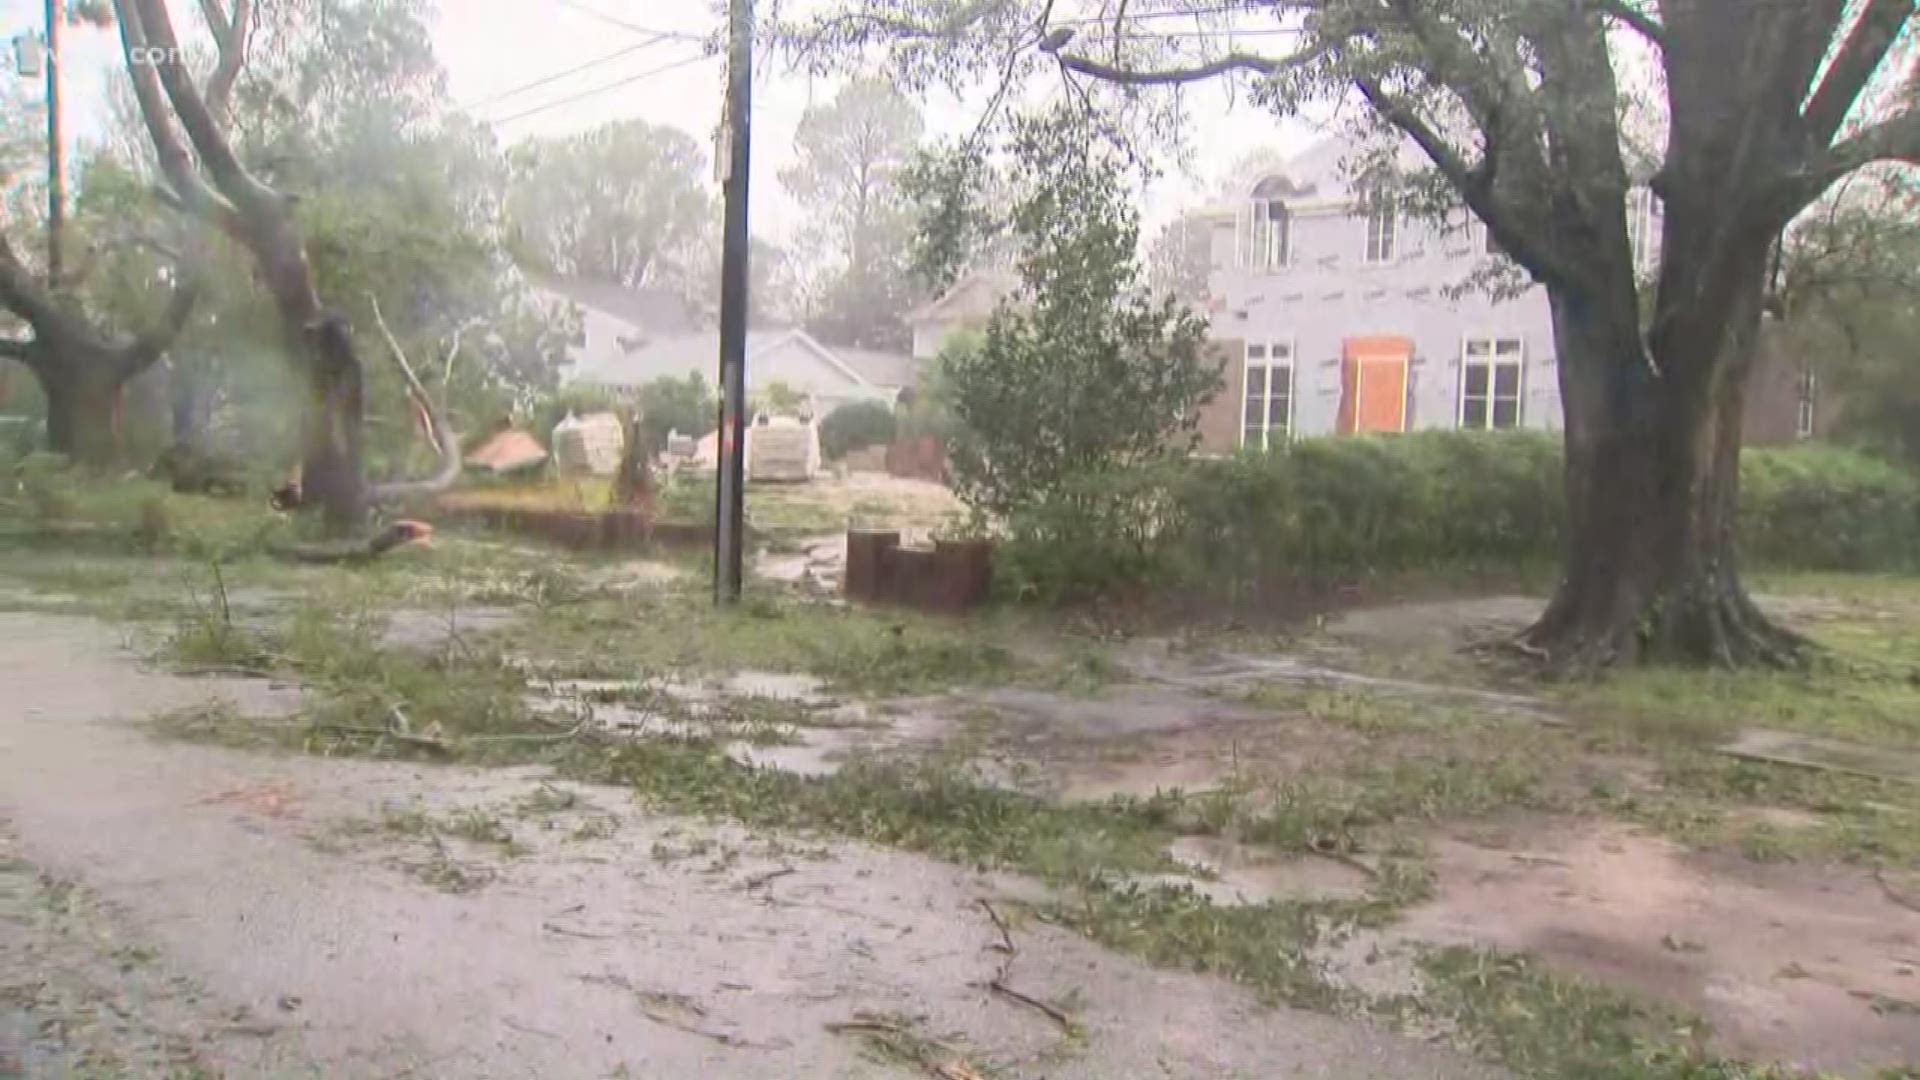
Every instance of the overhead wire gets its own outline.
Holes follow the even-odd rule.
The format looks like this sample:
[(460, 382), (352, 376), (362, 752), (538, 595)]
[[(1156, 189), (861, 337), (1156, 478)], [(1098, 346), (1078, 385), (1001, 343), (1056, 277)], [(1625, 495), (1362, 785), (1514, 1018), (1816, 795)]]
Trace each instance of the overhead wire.
[(457, 106), (462, 112), (480, 109), (563, 80), (570, 77), (658, 45), (671, 39), (662, 35), (614, 51), (472, 102)]
[(621, 79), (579, 92), (490, 121), (493, 125), (504, 125), (614, 90), (715, 57), (705, 53), (689, 56)]

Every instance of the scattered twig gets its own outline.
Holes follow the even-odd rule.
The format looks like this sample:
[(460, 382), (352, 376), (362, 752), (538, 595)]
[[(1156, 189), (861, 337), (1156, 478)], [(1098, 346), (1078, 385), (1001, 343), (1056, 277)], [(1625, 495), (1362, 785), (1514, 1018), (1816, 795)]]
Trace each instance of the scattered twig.
[(1875, 879), (1888, 899), (1892, 902), (1911, 911), (1920, 912), (1920, 904), (1907, 896), (1894, 887), (1885, 877), (1884, 870), (1876, 868), (1874, 872)]
[(184, 677), (213, 677), (222, 676), (267, 679), (280, 679), (281, 673), (268, 669), (243, 665), (225, 664), (197, 665), (174, 668), (172, 674)]
[(1335, 847), (1310, 844), (1308, 849), (1311, 854), (1318, 857), (1352, 869), (1373, 881), (1377, 881), (1380, 875), (1378, 870), (1350, 854), (1339, 850)]
[(988, 984), (989, 990), (1012, 1001), (1040, 1012), (1058, 1024), (1064, 1033), (1071, 1038), (1079, 1038), (1082, 1032), (1080, 1025), (1064, 1012), (1051, 1004), (1033, 997), (1006, 984), (1002, 978), (996, 978)]
[(464, 741), (468, 743), (545, 743), (566, 741), (580, 737), (584, 732), (586, 725), (582, 722), (565, 731), (545, 733), (513, 733), (494, 735), (473, 736), (467, 737)]
[(608, 940), (616, 936), (572, 929), (549, 921), (542, 923), (542, 929), (551, 933), (578, 938), (592, 940)]
[(312, 726), (317, 730), (369, 738), (387, 738), (403, 744), (420, 748), (442, 755), (452, 755), (452, 748), (441, 740), (425, 736), (414, 735), (386, 728), (330, 723), (318, 723)]
[(744, 889), (748, 891), (762, 887), (779, 878), (797, 873), (797, 869), (789, 865), (777, 869), (748, 877), (744, 884)]
[(982, 898), (976, 901), (980, 907), (987, 913), (992, 922), (999, 932), (1002, 940), (998, 948), (1009, 956), (1015, 955), (1017, 951), (1013, 944), (1008, 925), (989, 899)]

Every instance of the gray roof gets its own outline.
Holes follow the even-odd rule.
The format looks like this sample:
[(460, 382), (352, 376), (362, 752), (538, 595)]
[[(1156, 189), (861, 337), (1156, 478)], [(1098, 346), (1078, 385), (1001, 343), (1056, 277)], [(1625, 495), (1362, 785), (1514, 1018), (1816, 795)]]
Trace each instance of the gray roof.
[(831, 352), (845, 364), (856, 371), (868, 382), (876, 386), (888, 388), (903, 388), (915, 385), (917, 366), (912, 356), (903, 353), (828, 346)]
[(653, 335), (685, 335), (701, 329), (703, 322), (692, 304), (672, 290), (656, 286), (628, 287), (611, 282), (582, 278), (532, 276), (542, 287), (582, 305), (594, 308), (641, 327)]

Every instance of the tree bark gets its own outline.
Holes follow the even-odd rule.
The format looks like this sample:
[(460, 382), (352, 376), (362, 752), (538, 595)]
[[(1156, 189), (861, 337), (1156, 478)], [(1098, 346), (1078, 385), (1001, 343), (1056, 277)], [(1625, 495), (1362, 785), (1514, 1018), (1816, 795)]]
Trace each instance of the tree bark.
[(1697, 664), (1791, 666), (1805, 659), (1805, 640), (1772, 624), (1752, 603), (1740, 578), (1735, 541), (1743, 402), (1759, 325), (1760, 293), (1756, 274), (1750, 289), (1739, 290), (1721, 312), (1693, 320), (1706, 331), (1656, 334), (1652, 350), (1640, 337), (1639, 320), (1630, 303), (1609, 305), (1571, 289), (1551, 289), (1566, 423), (1566, 483), (1569, 529), (1561, 581), (1545, 612), (1521, 640), (1557, 665), (1579, 669), (1648, 662)]
[(86, 466), (103, 467), (114, 463), (119, 453), (119, 415), (123, 380), (116, 372), (85, 363), (62, 364), (34, 365), (47, 403), (47, 436), (49, 449)]

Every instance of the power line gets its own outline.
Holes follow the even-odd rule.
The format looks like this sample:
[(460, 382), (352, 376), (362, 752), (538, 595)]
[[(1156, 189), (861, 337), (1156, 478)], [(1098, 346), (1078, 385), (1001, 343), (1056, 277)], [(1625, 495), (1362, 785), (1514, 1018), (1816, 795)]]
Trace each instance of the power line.
[(647, 78), (694, 64), (712, 58), (703, 53), (643, 71), (616, 81), (583, 91), (491, 121), (495, 125), (507, 124), (594, 96), (624, 87)]
[(533, 90), (541, 88), (569, 77), (660, 44), (669, 39), (662, 35), (615, 51), (570, 67), (552, 74), (458, 107), (462, 111), (472, 111)]
[(611, 25), (631, 32), (672, 38), (680, 40), (704, 42), (706, 38), (701, 35), (678, 31), (669, 31), (637, 25), (577, 0), (558, 0), (562, 5)]

